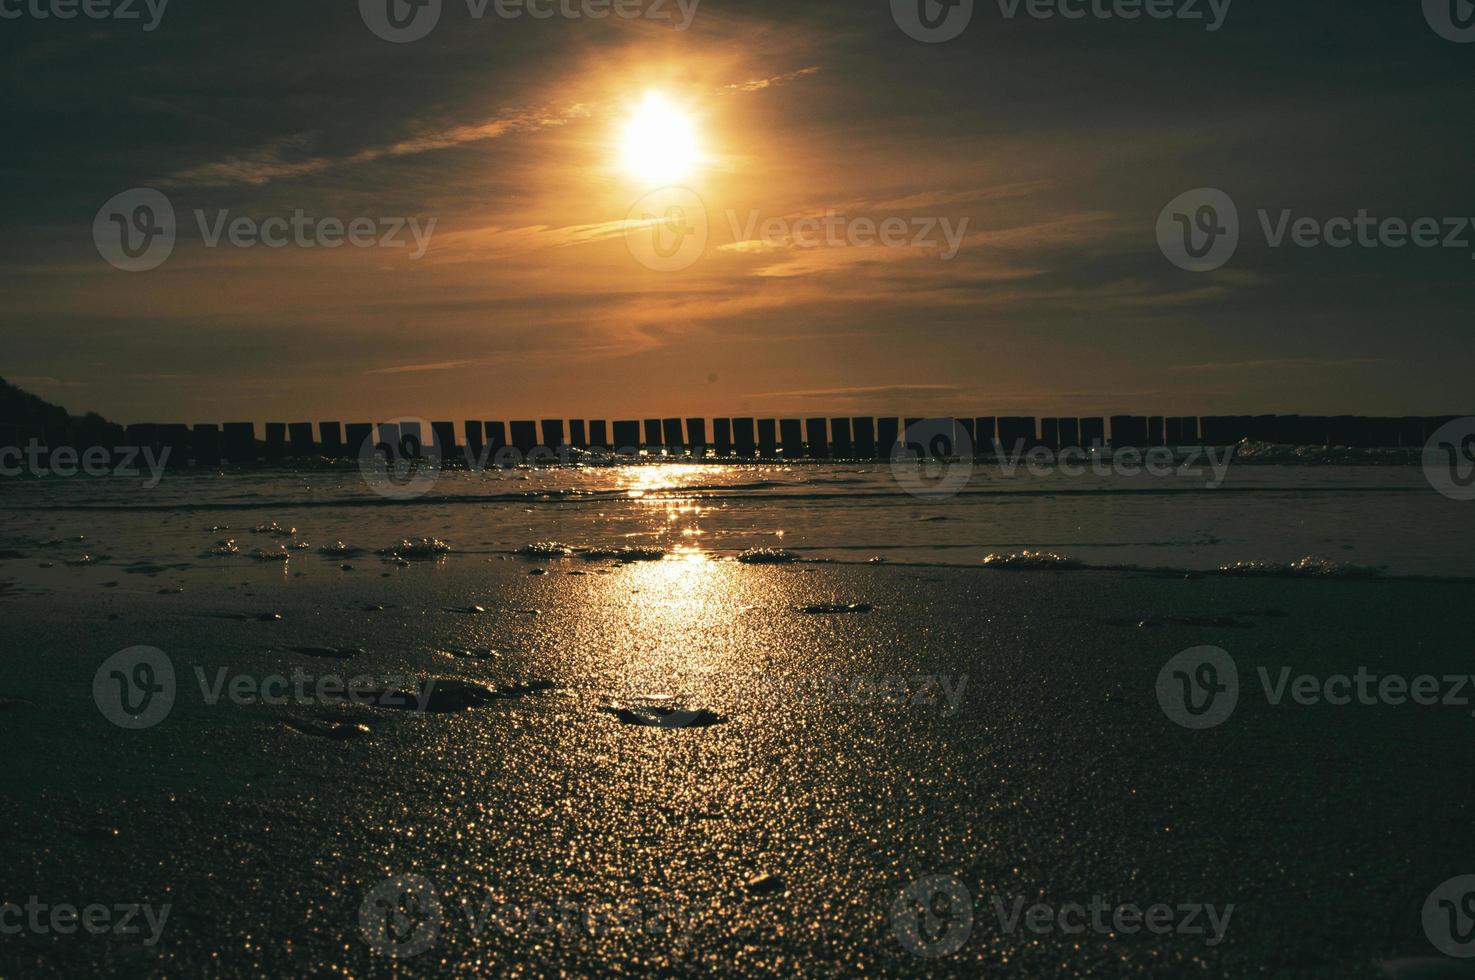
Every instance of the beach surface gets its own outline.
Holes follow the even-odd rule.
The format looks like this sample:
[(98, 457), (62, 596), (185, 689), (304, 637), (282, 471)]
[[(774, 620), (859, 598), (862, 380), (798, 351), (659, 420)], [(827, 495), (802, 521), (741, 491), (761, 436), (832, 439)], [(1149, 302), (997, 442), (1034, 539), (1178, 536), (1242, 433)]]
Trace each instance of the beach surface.
[[(317, 542), (284, 560), (248, 558), (250, 534), (202, 527), (200, 514), (138, 516), (54, 514), (50, 543), (7, 541), (0, 611), (7, 670), (0, 694), (8, 773), (0, 810), (5, 902), (139, 907), (135, 933), (63, 934), (55, 928), (0, 937), (0, 973), (8, 975), (465, 975), (1298, 976), (1413, 976), (1448, 968), (1420, 922), (1431, 888), (1475, 869), (1469, 777), (1475, 757), (1469, 687), (1463, 704), (1273, 702), (1259, 676), (1298, 675), (1468, 675), (1472, 582), (807, 562), (753, 565), (719, 555), (525, 557), (477, 547), (437, 555), (321, 554)], [(1158, 692), (1169, 659), (1204, 644), (1222, 649), (1238, 667), (1238, 702), (1223, 723), (1197, 730), (1176, 722)], [(125, 682), (162, 683), (114, 656), (141, 645), (163, 652), (176, 682), (164, 716), (143, 728), (117, 722)], [(1172, 906), (1169, 932), (1114, 927), (1068, 932), (1020, 912), (1042, 902), (1051, 909)], [(140, 538), (162, 524), (196, 543), (77, 564), (79, 521)], [(225, 537), (241, 537), (241, 553), (200, 557)]]

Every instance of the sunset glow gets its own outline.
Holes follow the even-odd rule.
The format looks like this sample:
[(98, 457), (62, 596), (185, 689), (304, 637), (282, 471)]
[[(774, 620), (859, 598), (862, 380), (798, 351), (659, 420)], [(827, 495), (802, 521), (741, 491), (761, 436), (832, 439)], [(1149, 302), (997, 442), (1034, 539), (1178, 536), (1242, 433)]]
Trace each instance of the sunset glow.
[(700, 159), (699, 146), (695, 127), (688, 113), (662, 94), (650, 91), (634, 109), (621, 130), (620, 149), (622, 166), (627, 174), (638, 179), (658, 184), (685, 179), (692, 175)]

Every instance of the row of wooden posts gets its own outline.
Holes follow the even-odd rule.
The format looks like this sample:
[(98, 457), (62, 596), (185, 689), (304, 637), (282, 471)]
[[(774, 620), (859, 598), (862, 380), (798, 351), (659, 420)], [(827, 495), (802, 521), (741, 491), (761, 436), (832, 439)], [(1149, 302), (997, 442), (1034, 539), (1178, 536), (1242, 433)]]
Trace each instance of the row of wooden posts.
[[(417, 423), (265, 423), (259, 440), (255, 423), (195, 424), (138, 424), (116, 429), (115, 445), (169, 450), (172, 462), (249, 464), (295, 457), (351, 457), (375, 445), (415, 454), (434, 452), (447, 459), (461, 457), (493, 461), (510, 449), (527, 456), (540, 450), (557, 454), (560, 449), (607, 450), (696, 457), (887, 458), (900, 442), (932, 455), (993, 454), (996, 442), (1008, 453), (1040, 446), (1051, 450), (1134, 447), (1228, 446), (1246, 439), (1281, 444), (1370, 448), (1422, 447), (1435, 429), (1458, 416), (1381, 417), (1276, 415), (1183, 417), (1121, 415), (1083, 418), (987, 417), (935, 419), (885, 417), (721, 418), (706, 419), (572, 420), (465, 421), (460, 429), (452, 422)], [(0, 425), (0, 448), (31, 446), (84, 448), (68, 429)], [(86, 440), (99, 445), (95, 431)]]

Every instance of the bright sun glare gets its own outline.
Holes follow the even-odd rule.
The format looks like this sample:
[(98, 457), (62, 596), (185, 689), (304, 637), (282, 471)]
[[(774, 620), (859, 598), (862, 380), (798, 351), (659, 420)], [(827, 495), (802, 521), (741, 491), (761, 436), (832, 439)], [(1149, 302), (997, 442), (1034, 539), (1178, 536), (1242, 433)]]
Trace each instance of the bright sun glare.
[(700, 157), (694, 126), (690, 118), (682, 109), (660, 94), (652, 92), (645, 95), (643, 101), (635, 107), (622, 132), (620, 144), (622, 163), (627, 173), (639, 179), (667, 183), (690, 176)]

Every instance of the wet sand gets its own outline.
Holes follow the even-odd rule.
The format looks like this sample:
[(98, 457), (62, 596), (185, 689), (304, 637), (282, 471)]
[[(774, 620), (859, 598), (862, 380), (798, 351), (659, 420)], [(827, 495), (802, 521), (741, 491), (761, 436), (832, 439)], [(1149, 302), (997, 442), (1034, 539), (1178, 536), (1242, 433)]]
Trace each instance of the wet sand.
[[(171, 905), (159, 937), (33, 934), (0, 937), (3, 975), (609, 975), (1378, 976), (1377, 962), (1438, 956), (1421, 928), (1420, 909), (1435, 884), (1474, 871), (1471, 706), (1269, 705), (1254, 671), (1469, 673), (1470, 583), (1302, 580), (717, 561), (532, 560), (455, 554), (411, 563), (305, 554), (282, 565), (245, 559), (124, 574), (115, 567), (36, 567), (35, 555), (0, 563), (6, 675), (0, 693), (8, 772), (0, 809), (0, 854), (9, 902)], [(1109, 903), (1234, 905), (1219, 943), (1194, 934), (1041, 934), (1000, 924), (994, 905), (1086, 903), (1098, 896)], [(1155, 694), (1167, 659), (1203, 643), (1223, 647), (1238, 663), (1242, 696), (1224, 724), (1197, 732), (1172, 722)], [(179, 681), (167, 718), (141, 731), (105, 719), (93, 696), (94, 675), (109, 656), (138, 644), (165, 650)], [(975, 918), (956, 953), (929, 959), (899, 940), (892, 905), (914, 880), (953, 875), (967, 890)], [(276, 676), (356, 678), (372, 703), (208, 703), (196, 672), (247, 693)], [(459, 709), (418, 713), (383, 696), (421, 693), (434, 677)], [(396, 960), (375, 936), (431, 940)], [(406, 885), (433, 888), (433, 903), (393, 902)], [(413, 912), (397, 934), (373, 930), (394, 908)]]

